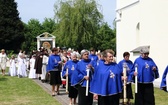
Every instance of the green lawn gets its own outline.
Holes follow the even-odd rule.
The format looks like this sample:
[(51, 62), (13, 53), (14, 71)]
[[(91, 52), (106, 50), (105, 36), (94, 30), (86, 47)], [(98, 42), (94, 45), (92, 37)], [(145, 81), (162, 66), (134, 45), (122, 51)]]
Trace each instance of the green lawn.
[[(38, 85), (31, 79), (25, 78), (19, 78), (15, 77), (5, 76), (0, 75), (0, 105), (60, 105), (51, 95), (46, 92)], [(168, 105), (168, 93), (167, 93), (163, 91), (158, 88), (155, 88), (155, 101), (156, 105)], [(134, 94), (134, 85), (132, 85), (133, 92)], [(131, 101), (134, 102), (134, 100)]]
[[(155, 105), (168, 105), (168, 93), (163, 91), (164, 90), (160, 90), (159, 88), (154, 88), (155, 94), (154, 92), (155, 98)], [(133, 92), (134, 94), (134, 85), (132, 85)], [(134, 100), (131, 101), (134, 102)]]
[(46, 92), (38, 85), (32, 80), (27, 78), (19, 78), (15, 77), (5, 76), (0, 75), (0, 105), (60, 105), (51, 95)]
[(155, 88), (155, 98), (156, 102), (155, 100), (156, 104), (157, 105), (168, 105), (168, 93), (163, 91), (158, 88)]

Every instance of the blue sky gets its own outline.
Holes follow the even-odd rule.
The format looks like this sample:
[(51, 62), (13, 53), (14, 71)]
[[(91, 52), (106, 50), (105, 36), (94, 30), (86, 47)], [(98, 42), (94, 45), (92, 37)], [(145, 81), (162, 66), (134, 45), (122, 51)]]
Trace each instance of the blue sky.
[[(54, 3), (58, 0), (15, 0), (16, 3), (17, 1), (18, 6), (19, 16), (23, 22), (27, 23), (29, 20), (33, 18), (33, 19), (37, 19), (41, 22), (45, 21), (44, 20), (44, 18), (53, 18), (54, 16)], [(100, 11), (104, 16), (104, 21), (108, 23), (109, 27), (110, 25), (112, 29), (113, 27), (113, 21), (115, 17), (116, 1), (117, 0), (96, 0), (102, 7), (101, 11)]]

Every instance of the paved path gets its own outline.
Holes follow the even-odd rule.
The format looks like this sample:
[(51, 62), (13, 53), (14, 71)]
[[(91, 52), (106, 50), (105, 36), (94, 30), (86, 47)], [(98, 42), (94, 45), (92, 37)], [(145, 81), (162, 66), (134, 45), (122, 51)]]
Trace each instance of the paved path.
[[(65, 91), (65, 88), (60, 87), (60, 95), (56, 95), (56, 96), (52, 98), (54, 98), (60, 103), (62, 104), (60, 105), (69, 105), (69, 100), (68, 95)], [(51, 92), (51, 88), (50, 84), (46, 83), (42, 83), (40, 80), (36, 79), (33, 80), (33, 81), (43, 88), (43, 89), (49, 94), (53, 93)], [(93, 105), (99, 105), (96, 103), (98, 102), (94, 100)], [(155, 87), (158, 87), (158, 84), (155, 84)], [(121, 103), (120, 105), (122, 105)]]
[[(56, 95), (56, 96), (52, 98), (54, 98), (60, 103), (62, 104), (60, 105), (69, 105), (69, 100), (68, 95), (65, 91), (65, 88), (60, 87), (60, 95)], [(38, 79), (34, 79), (34, 83), (35, 82), (44, 89), (47, 93), (51, 94), (52, 93), (51, 90), (51, 85), (47, 83), (43, 83), (39, 80)], [(51, 97), (52, 97), (52, 96), (51, 95)]]
[[(60, 103), (62, 104), (60, 105), (69, 105), (69, 99), (68, 95), (65, 90), (65, 88), (62, 88), (60, 85), (60, 95), (56, 95), (56, 96), (52, 98), (54, 98)], [(47, 83), (42, 83), (41, 80), (35, 79), (32, 80), (39, 85), (41, 87), (49, 94), (53, 93), (51, 91), (51, 85)], [(97, 105), (97, 103), (98, 102), (94, 101), (93, 105)], [(7, 67), (9, 67), (9, 60), (7, 63)], [(8, 75), (8, 73), (5, 74)]]
[[(65, 91), (65, 88), (60, 87), (60, 95), (56, 95), (54, 98), (60, 103), (62, 104), (60, 105), (69, 105), (69, 100), (68, 95)], [(50, 84), (46, 83), (42, 83), (40, 80), (36, 79), (34, 79), (34, 83), (35, 82), (44, 89), (47, 93), (51, 94), (52, 92), (51, 93), (51, 88)], [(97, 105), (97, 102), (95, 101), (94, 100), (93, 105)]]

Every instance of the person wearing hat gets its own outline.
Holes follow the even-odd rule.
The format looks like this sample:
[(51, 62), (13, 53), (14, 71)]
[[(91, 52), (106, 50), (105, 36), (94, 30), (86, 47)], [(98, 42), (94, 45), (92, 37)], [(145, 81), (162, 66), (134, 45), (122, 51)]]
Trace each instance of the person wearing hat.
[[(96, 65), (97, 64), (90, 59), (89, 58), (89, 51), (87, 50), (82, 50), (81, 53), (81, 59), (77, 64), (76, 70), (74, 72), (72, 78), (72, 86), (77, 86), (78, 90), (78, 105), (92, 105), (93, 101), (93, 94), (88, 91), (89, 92), (86, 91), (86, 90), (87, 88), (87, 81), (89, 81), (89, 84), (88, 89), (89, 91), (90, 85), (90, 83), (92, 80), (94, 69)], [(89, 71), (89, 76), (87, 76), (87, 71)], [(87, 96), (86, 93), (87, 92), (88, 94)]]
[[(135, 95), (135, 105), (155, 105), (154, 89), (153, 82), (153, 81), (159, 77), (158, 68), (156, 64), (155, 63), (152, 58), (149, 57), (149, 48), (147, 47), (143, 47), (140, 51), (141, 55), (137, 58), (136, 58), (134, 62), (134, 66), (131, 72), (132, 77), (133, 76), (137, 76), (138, 81), (137, 79), (138, 84), (137, 82), (138, 87), (137, 92)], [(137, 72), (135, 72), (135, 70), (137, 67)]]
[(2, 49), (0, 55), (0, 68), (2, 71), (2, 75), (5, 75), (6, 66), (7, 60), (8, 59), (4, 49)]

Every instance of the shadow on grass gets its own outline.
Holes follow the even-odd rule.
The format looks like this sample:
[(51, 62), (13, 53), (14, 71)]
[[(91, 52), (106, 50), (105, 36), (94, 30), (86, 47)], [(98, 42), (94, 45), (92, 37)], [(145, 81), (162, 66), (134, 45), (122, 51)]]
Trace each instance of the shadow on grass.
[(0, 76), (0, 81), (7, 81), (7, 78), (3, 77), (5, 76)]

